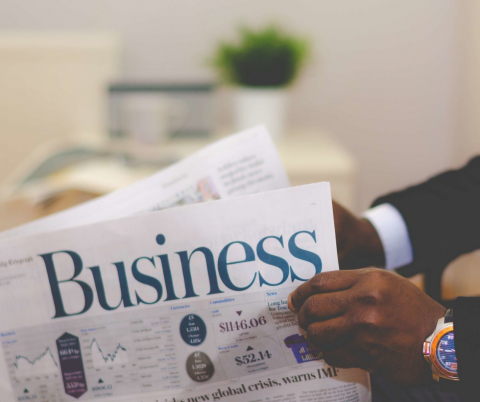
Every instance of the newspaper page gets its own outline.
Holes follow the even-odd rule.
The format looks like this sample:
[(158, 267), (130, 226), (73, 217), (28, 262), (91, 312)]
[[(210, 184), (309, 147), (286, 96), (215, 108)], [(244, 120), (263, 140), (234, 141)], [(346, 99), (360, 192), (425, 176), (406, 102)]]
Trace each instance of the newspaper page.
[(75, 401), (196, 402), (200, 401), (367, 402), (371, 400), (369, 377), (365, 371), (331, 367), (321, 360), (321, 354), (309, 347), (294, 315), (287, 309), (287, 296), (298, 285), (319, 272), (338, 269), (330, 188), (326, 182), (160, 211), (32, 236), (12, 238), (0, 243), (0, 336), (4, 358), (0, 362), (1, 376), (7, 382), (0, 390), (0, 401), (41, 401), (58, 402)]
[(276, 149), (265, 127), (259, 126), (216, 142), (191, 156), (131, 186), (67, 210), (0, 233), (0, 239), (22, 235), (29, 235), (71, 227), (178, 206), (284, 188), (289, 187), (289, 181)]

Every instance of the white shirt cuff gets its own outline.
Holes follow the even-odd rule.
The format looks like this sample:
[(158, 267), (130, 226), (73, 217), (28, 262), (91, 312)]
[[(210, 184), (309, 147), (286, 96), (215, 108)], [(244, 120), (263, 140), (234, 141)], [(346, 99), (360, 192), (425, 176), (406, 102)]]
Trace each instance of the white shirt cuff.
[(385, 253), (386, 269), (390, 270), (413, 263), (413, 251), (410, 238), (407, 227), (402, 215), (393, 205), (386, 203), (372, 208), (364, 212), (363, 216), (370, 221), (375, 228), (380, 238)]

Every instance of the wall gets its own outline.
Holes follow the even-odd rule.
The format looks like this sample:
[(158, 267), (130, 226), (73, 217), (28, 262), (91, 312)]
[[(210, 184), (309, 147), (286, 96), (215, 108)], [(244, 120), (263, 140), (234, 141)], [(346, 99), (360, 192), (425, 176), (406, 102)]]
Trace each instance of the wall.
[(374, 196), (419, 180), (447, 167), (453, 161), (452, 148), (455, 125), (455, 30), (457, 1), (451, 0), (389, 0), (235, 0), (85, 0), (74, 2), (55, 0), (1, 0), (0, 30), (111, 30), (121, 32), (126, 48), (124, 63), (126, 74), (129, 78), (193, 80), (212, 77), (205, 61), (217, 39), (232, 36), (236, 27), (242, 22), (256, 25), (271, 21), (278, 21), (295, 30), (311, 37), (315, 42), (314, 56), (311, 64), (298, 84), (292, 91), (290, 120), (292, 125), (325, 127), (354, 153), (359, 163), (358, 190), (358, 209), (366, 208)]
[(457, 144), (455, 156), (456, 161), (460, 162), (480, 152), (480, 31), (480, 26), (479, 22), (480, 12), (480, 3), (476, 0), (461, 0), (458, 15), (457, 55), (458, 65), (457, 71), (459, 84), (456, 98), (457, 104)]

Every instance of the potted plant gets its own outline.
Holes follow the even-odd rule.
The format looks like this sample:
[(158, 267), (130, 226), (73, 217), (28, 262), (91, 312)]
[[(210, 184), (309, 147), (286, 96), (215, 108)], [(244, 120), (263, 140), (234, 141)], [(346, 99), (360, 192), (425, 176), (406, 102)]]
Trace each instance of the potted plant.
[(223, 81), (236, 86), (234, 104), (234, 115), (236, 129), (244, 129), (262, 123), (266, 125), (275, 139), (281, 139), (285, 134), (285, 123), (287, 100), (286, 88), (294, 82), (306, 61), (310, 46), (307, 40), (291, 35), (274, 24), (256, 31), (246, 27), (241, 28), (239, 34), (239, 41), (235, 43), (220, 43), (213, 60), (213, 64)]

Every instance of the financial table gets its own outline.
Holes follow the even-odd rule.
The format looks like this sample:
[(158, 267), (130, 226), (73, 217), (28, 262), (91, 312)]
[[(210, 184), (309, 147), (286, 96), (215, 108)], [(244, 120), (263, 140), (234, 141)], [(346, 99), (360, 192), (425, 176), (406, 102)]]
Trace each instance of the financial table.
[(288, 289), (283, 289), (200, 301), (185, 300), (166, 305), (99, 316), (87, 320), (65, 321), (47, 326), (15, 329), (2, 334), (2, 344), (12, 384), (17, 397), (29, 395), (40, 401), (65, 402), (71, 396), (85, 400), (124, 395), (199, 389), (214, 383), (222, 384), (240, 377), (253, 377), (283, 368), (296, 366), (300, 363), (310, 363), (321, 359), (321, 353), (310, 350), (303, 335), (298, 333), (297, 318), (287, 307)]

